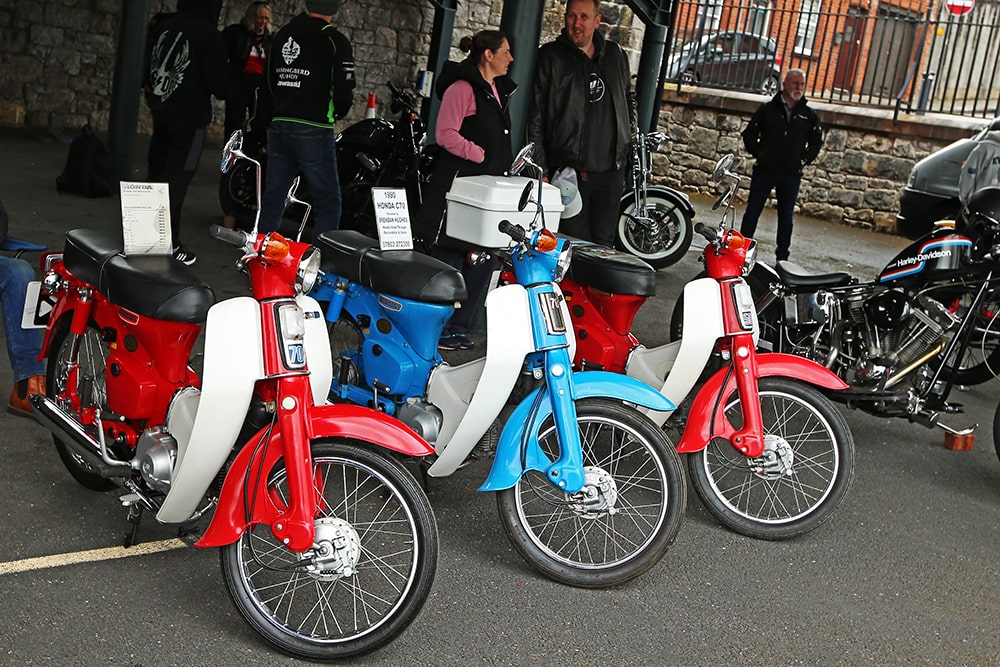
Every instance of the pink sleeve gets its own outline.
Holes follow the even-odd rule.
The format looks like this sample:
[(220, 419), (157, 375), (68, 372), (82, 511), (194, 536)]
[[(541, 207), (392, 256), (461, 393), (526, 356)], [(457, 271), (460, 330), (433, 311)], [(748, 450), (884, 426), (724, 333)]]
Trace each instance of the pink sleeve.
[(465, 118), (474, 115), (476, 111), (476, 105), (472, 86), (467, 81), (459, 80), (448, 87), (443, 95), (436, 122), (436, 132), (435, 137), (438, 145), (454, 155), (478, 164), (483, 162), (486, 154), (481, 147), (463, 137), (459, 131)]

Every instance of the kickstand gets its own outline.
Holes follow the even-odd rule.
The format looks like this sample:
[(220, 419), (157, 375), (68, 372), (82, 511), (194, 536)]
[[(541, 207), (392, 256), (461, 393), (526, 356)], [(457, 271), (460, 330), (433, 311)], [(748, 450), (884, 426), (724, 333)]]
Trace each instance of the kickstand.
[(128, 534), (125, 535), (123, 542), (123, 547), (128, 548), (138, 543), (138, 533), (143, 511), (142, 506), (134, 505), (129, 508), (127, 520), (132, 526)]
[(422, 458), (417, 465), (419, 472), (419, 480), (425, 494), (428, 494), (430, 490), (430, 478), (428, 471), (430, 464)]

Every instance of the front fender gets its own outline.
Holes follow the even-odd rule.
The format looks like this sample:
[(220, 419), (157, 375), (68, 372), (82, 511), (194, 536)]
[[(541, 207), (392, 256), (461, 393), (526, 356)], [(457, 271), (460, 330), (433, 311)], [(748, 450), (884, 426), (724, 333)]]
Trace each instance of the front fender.
[[(720, 437), (730, 439), (736, 430), (723, 415), (723, 407), (719, 402), (719, 396), (723, 400), (737, 389), (734, 375), (727, 367), (716, 372), (703, 386), (694, 399), (683, 435), (676, 449), (680, 453), (691, 453), (703, 450), (712, 438)], [(813, 361), (797, 356), (781, 353), (759, 353), (757, 357), (758, 377), (787, 377), (830, 390), (846, 390), (850, 386), (827, 368)]]
[[(195, 547), (221, 547), (236, 541), (251, 524), (272, 522), (286, 508), (278, 504), (279, 499), (267, 490), (268, 475), (284, 454), (282, 435), (276, 423), (268, 438), (268, 428), (262, 429), (243, 447), (227, 473), (215, 513), (209, 526)], [(357, 440), (411, 457), (422, 457), (433, 453), (431, 446), (401, 422), (380, 412), (365, 407), (347, 404), (314, 406), (310, 412), (309, 434), (311, 439), (338, 438)], [(251, 506), (249, 517), (245, 511), (245, 506)], [(246, 488), (248, 480), (254, 485), (251, 489)]]
[[(688, 220), (692, 219), (695, 215), (695, 210), (687, 194), (661, 185), (652, 185), (647, 187), (647, 196), (650, 194), (655, 194), (673, 203), (684, 213)], [(629, 188), (622, 200), (621, 209), (623, 211), (634, 202), (634, 196)]]
[[(543, 387), (532, 392), (519, 403), (508, 419), (502, 432), (493, 465), (486, 480), (478, 490), (482, 492), (499, 491), (512, 487), (527, 470), (536, 470), (544, 473), (554, 462), (542, 452), (538, 440), (539, 431), (546, 418), (552, 414), (551, 401), (538, 397)], [(620, 400), (658, 411), (671, 411), (677, 409), (668, 399), (644, 383), (623, 375), (602, 371), (586, 371), (573, 374), (573, 383), (577, 400), (587, 398), (607, 398)], [(535, 401), (540, 403), (536, 408)]]

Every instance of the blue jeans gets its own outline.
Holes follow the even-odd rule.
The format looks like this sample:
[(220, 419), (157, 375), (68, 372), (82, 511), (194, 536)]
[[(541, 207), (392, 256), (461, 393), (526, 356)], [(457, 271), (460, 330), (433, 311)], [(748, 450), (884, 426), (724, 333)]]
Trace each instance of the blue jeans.
[(25, 300), (26, 285), (36, 277), (31, 266), (23, 260), (0, 255), (0, 306), (5, 332), (7, 348), (15, 382), (37, 375), (44, 375), (44, 365), (37, 359), (40, 353), (42, 338), (40, 329), (25, 329), (20, 326)]
[(774, 190), (777, 203), (777, 228), (775, 257), (779, 260), (788, 260), (793, 227), (794, 209), (800, 188), (801, 178), (799, 174), (783, 175), (766, 173), (755, 167), (752, 175), (746, 208), (742, 220), (740, 232), (745, 236), (754, 237), (759, 217), (772, 190)]
[(313, 228), (313, 241), (322, 232), (338, 229), (341, 215), (341, 194), (338, 177), (336, 154), (336, 131), (332, 128), (321, 128), (295, 122), (274, 121), (268, 131), (267, 142), (267, 166), (265, 191), (262, 197), (260, 221), (260, 232), (276, 231), (280, 227), (288, 191), (296, 175), (301, 173), (308, 188), (312, 206)]

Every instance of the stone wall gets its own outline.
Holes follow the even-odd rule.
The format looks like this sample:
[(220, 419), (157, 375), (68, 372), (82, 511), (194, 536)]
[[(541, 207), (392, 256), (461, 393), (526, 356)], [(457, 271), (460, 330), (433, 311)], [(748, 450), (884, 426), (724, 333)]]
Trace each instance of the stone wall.
[[(0, 0), (0, 125), (43, 128), (59, 136), (68, 136), (86, 122), (103, 134), (108, 124), (120, 13), (122, 0)], [(386, 81), (413, 87), (419, 71), (425, 69), (435, 9), (429, 0), (344, 0), (334, 22), (353, 43), (358, 81), (356, 101), (346, 122), (363, 117), (368, 92), (375, 92), (379, 102), (390, 100)], [(464, 57), (456, 47), (462, 36), (500, 24), (503, 0), (470, 0), (457, 3), (451, 59)], [(635, 65), (641, 45), (642, 26), (623, 5), (608, 2), (604, 12), (610, 35), (631, 49)], [(546, 42), (561, 30), (564, 5), (560, 0), (547, 0), (542, 38)], [(304, 8), (304, 0), (271, 0), (273, 26), (279, 27)], [(224, 0), (219, 28), (239, 21), (249, 1)], [(175, 9), (177, 0), (150, 0), (150, 14)], [(221, 139), (222, 106), (219, 102), (209, 135)], [(151, 126), (145, 104), (140, 102), (140, 133), (148, 133)]]
[[(797, 210), (803, 214), (831, 221), (887, 232), (894, 231), (899, 195), (915, 162), (957, 139), (970, 136), (985, 121), (948, 117), (902, 116), (894, 120), (890, 111), (864, 110), (825, 104), (812, 104), (819, 114), (825, 133), (825, 145), (816, 161), (805, 169)], [(754, 160), (745, 152), (740, 134), (755, 109), (764, 99), (758, 95), (701, 89), (684, 89), (679, 92), (668, 86), (658, 124), (673, 139), (673, 143), (654, 157), (655, 181), (689, 192), (715, 193), (708, 179), (716, 161), (730, 151), (737, 156), (736, 171), (748, 179)], [(745, 201), (747, 189), (741, 189), (741, 200)]]
[[(44, 129), (65, 140), (86, 122), (102, 134), (107, 130), (119, 16), (123, 0), (0, 0), (0, 125)], [(910, 118), (895, 124), (888, 113), (819, 105), (828, 141), (816, 164), (807, 169), (800, 199), (802, 213), (882, 230), (892, 229), (898, 194), (914, 161), (965, 135), (983, 122), (950, 118)], [(368, 91), (374, 91), (380, 103), (389, 101), (386, 80), (413, 86), (419, 71), (426, 67), (434, 10), (430, 0), (344, 0), (335, 23), (353, 42), (359, 79), (355, 104), (346, 123), (362, 118)], [(760, 96), (695, 89), (678, 92), (671, 88), (659, 122), (676, 138), (671, 151), (656, 157), (657, 180), (688, 191), (707, 191), (707, 175), (719, 156), (730, 151), (741, 154), (740, 130), (761, 100)], [(642, 39), (642, 25), (624, 5), (606, 1), (601, 10), (608, 35), (631, 52), (634, 72)], [(469, 0), (458, 3), (453, 41), (456, 45), (463, 35), (499, 25), (504, 0)], [(542, 42), (552, 39), (562, 27), (563, 0), (547, 0), (542, 29)], [(303, 8), (304, 0), (271, 0), (272, 19), (278, 27)], [(247, 3), (225, 0), (220, 27), (240, 20)], [(150, 13), (174, 10), (176, 0), (150, 0)], [(219, 102), (209, 136), (221, 140), (222, 106)], [(139, 132), (148, 133), (151, 125), (145, 105), (140, 102)], [(462, 55), (454, 48), (450, 57), (458, 60)], [(741, 173), (748, 174), (750, 165), (744, 163)]]

